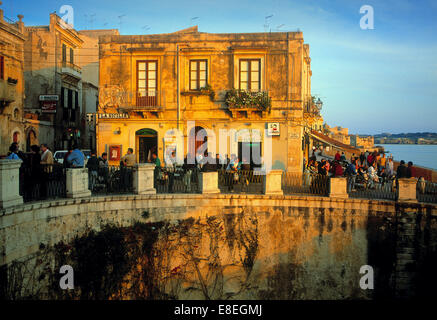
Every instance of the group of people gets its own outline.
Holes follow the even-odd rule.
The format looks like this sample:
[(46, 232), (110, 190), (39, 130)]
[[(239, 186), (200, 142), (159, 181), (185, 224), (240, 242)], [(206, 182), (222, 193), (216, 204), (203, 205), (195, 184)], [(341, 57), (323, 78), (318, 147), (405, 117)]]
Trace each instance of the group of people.
[[(50, 178), (49, 175), (53, 173), (53, 167), (54, 161), (53, 154), (49, 149), (47, 144), (33, 145), (29, 148), (31, 152), (27, 154), (20, 150), (18, 143), (15, 142), (11, 144), (6, 159), (17, 160), (21, 160), (22, 162), (20, 169), (20, 173), (19, 177), (20, 181), (20, 194), (22, 194), (25, 199), (30, 198), (36, 194), (38, 199), (45, 199), (47, 196), (47, 182)], [(35, 192), (37, 188), (39, 192)]]
[(364, 184), (366, 188), (375, 188), (378, 184), (383, 185), (392, 183), (397, 178), (406, 178), (415, 177), (415, 170), (411, 161), (406, 166), (404, 160), (401, 161), (395, 172), (393, 158), (391, 157), (386, 157), (385, 153), (380, 153), (376, 151), (372, 152), (361, 152), (360, 156), (353, 154), (348, 162), (344, 153), (337, 152), (333, 160), (322, 159), (318, 162), (314, 150), (305, 168), (304, 172), (315, 173), (326, 176), (340, 177), (347, 176), (347, 184), (348, 192), (354, 191), (357, 183), (357, 179)]

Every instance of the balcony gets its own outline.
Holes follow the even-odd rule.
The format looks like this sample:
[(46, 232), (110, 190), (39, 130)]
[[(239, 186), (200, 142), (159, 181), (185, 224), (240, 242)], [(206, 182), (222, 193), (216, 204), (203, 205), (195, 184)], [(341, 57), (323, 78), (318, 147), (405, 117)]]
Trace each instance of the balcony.
[(16, 90), (16, 80), (10, 78), (7, 80), (0, 79), (0, 100), (2, 104), (6, 104), (6, 105), (16, 100), (17, 91)]
[(99, 88), (99, 108), (104, 111), (111, 109), (115, 109), (119, 112), (135, 112), (142, 115), (145, 118), (159, 118), (163, 110), (163, 105), (165, 105), (165, 97), (161, 90), (148, 90), (130, 91), (116, 85)]
[(233, 117), (244, 117), (248, 118), (252, 115), (258, 114), (259, 116), (264, 117), (268, 113), (270, 113), (271, 107), (271, 99), (269, 96), (267, 91), (258, 91), (240, 90), (232, 89), (226, 93), (225, 100), (227, 106)]
[(76, 81), (80, 80), (82, 76), (82, 72), (81, 68), (73, 63), (67, 62), (68, 61), (63, 61), (62, 64), (62, 68), (61, 70), (63, 75), (64, 75), (67, 77), (71, 77), (75, 79)]

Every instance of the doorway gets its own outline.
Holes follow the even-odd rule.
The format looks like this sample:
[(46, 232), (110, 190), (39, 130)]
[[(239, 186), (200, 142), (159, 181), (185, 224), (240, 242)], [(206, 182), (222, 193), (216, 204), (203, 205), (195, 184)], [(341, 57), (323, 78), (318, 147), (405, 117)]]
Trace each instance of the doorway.
[[(196, 126), (190, 130), (190, 132), (189, 139), (190, 137), (189, 146), (189, 152), (192, 156), (196, 156), (199, 154), (203, 154), (201, 155), (206, 156), (208, 151), (207, 146), (208, 137), (207, 134), (206, 130), (204, 130), (204, 128), (200, 126)], [(200, 147), (203, 145), (203, 148)]]
[[(261, 157), (262, 143), (260, 142), (238, 142), (238, 156), (240, 160), (241, 161), (245, 160), (245, 157), (248, 157), (247, 162), (250, 162), (250, 170), (253, 170), (255, 168), (259, 168), (262, 166), (261, 161)], [(243, 152), (244, 149), (244, 154)]]
[(145, 128), (137, 131), (136, 134), (136, 144), (137, 148), (136, 152), (138, 155), (138, 162), (141, 163), (152, 162), (152, 153), (158, 154), (158, 139), (157, 132), (152, 129)]

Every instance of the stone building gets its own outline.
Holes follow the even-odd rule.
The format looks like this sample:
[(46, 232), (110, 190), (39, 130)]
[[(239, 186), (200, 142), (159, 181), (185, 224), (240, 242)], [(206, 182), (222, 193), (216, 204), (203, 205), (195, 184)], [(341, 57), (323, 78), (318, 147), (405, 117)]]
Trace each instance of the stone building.
[[(98, 126), (98, 153), (109, 152), (110, 163), (117, 165), (121, 154), (125, 154), (128, 148), (133, 148), (139, 162), (146, 162), (155, 148), (160, 159), (165, 158), (164, 153), (173, 148), (179, 161), (188, 154), (194, 155), (202, 144), (202, 152), (237, 154), (241, 159), (245, 150), (250, 150), (250, 162), (255, 165), (260, 156), (264, 160), (271, 158), (273, 168), (297, 172), (302, 171), (304, 146), (303, 133), (304, 124), (303, 111), (305, 103), (311, 98), (309, 46), (304, 44), (302, 32), (214, 34), (199, 32), (197, 26), (169, 34), (141, 35), (116, 35), (100, 37), (100, 80)], [(233, 130), (237, 133), (226, 139), (222, 138)]]
[(96, 123), (94, 115), (97, 113), (98, 99), (99, 73), (99, 36), (108, 35), (117, 35), (120, 33), (115, 29), (102, 30), (82, 30), (78, 31), (80, 37), (83, 42), (80, 52), (78, 62), (82, 72), (82, 107), (81, 117), (83, 129), (81, 137), (82, 141), (81, 145), (84, 149), (96, 150), (96, 131), (95, 129)]
[[(25, 84), (25, 109), (37, 123), (30, 125), (26, 132), (27, 136), (35, 136), (39, 143), (47, 142), (52, 149), (64, 149), (73, 142), (78, 142), (85, 123), (81, 121), (82, 99), (82, 71), (78, 64), (78, 56), (79, 50), (83, 43), (77, 32), (68, 25), (53, 12), (50, 16), (50, 24), (45, 26), (26, 26), (26, 33), (27, 39), (25, 43), (25, 68), (24, 72)], [(49, 126), (42, 126), (38, 121), (44, 121)]]
[(350, 135), (350, 139), (351, 143), (350, 144), (355, 147), (360, 148), (367, 150), (373, 150), (374, 148), (374, 137), (372, 136), (364, 136), (354, 135)]
[(4, 17), (3, 10), (0, 9), (0, 155), (6, 155), (12, 142), (18, 142), (21, 150), (25, 148), (26, 139), (24, 133), (23, 110), (23, 94), (24, 90), (23, 75), (23, 67), (24, 53), (23, 48), (25, 39), (24, 30), (23, 16), (19, 15), (19, 21), (15, 23), (8, 18)]

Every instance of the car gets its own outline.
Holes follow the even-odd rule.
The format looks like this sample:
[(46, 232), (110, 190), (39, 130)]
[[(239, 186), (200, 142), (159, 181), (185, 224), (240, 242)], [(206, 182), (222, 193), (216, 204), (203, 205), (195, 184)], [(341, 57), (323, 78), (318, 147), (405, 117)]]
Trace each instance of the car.
[[(68, 150), (59, 150), (54, 153), (54, 160), (58, 163), (63, 164), (65, 155), (68, 153)], [(84, 153), (85, 157), (85, 166), (87, 162), (91, 155), (91, 150), (80, 150)]]

